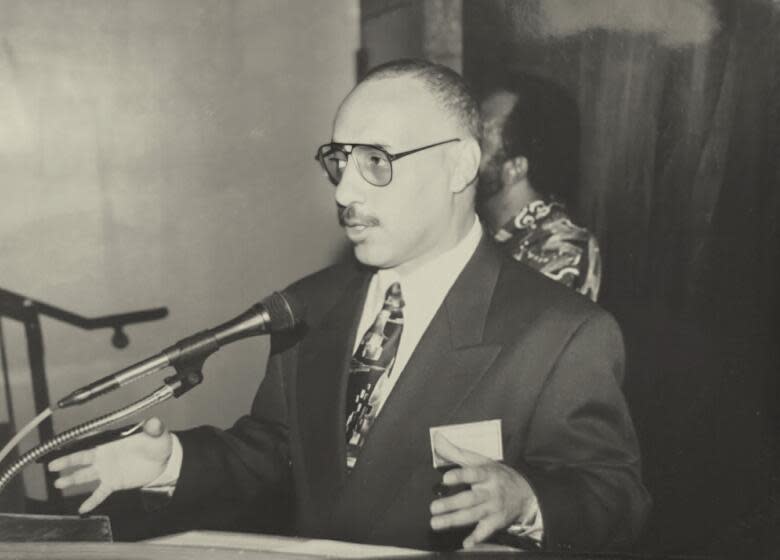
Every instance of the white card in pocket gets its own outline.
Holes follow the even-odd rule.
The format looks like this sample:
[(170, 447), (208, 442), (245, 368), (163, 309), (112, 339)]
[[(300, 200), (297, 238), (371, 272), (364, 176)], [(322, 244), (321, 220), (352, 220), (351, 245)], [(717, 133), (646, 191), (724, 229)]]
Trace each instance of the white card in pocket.
[(434, 468), (445, 467), (453, 464), (437, 455), (434, 449), (434, 437), (436, 433), (440, 433), (455, 446), (474, 452), (497, 461), (503, 460), (503, 451), (501, 425), (501, 419), (490, 420), (460, 424), (437, 426), (429, 429), (433, 463)]

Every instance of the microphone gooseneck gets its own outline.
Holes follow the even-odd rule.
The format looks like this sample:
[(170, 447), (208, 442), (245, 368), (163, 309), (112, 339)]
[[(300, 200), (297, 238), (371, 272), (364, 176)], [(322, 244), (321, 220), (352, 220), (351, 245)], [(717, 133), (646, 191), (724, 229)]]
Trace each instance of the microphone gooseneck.
[(162, 369), (196, 358), (203, 360), (224, 345), (249, 337), (291, 330), (303, 321), (305, 314), (305, 307), (293, 296), (284, 292), (275, 292), (238, 316), (216, 327), (205, 330), (183, 339), (148, 358), (78, 389), (58, 401), (57, 408), (64, 408), (82, 404)]
[[(0, 494), (9, 483), (27, 464), (72, 441), (98, 432), (107, 425), (122, 420), (174, 397), (178, 397), (199, 383), (203, 378), (201, 368), (206, 358), (222, 346), (247, 337), (290, 330), (295, 328), (305, 320), (306, 308), (290, 294), (275, 292), (239, 316), (223, 324), (188, 337), (149, 358), (79, 389), (59, 401), (56, 407), (61, 408), (81, 404), (151, 373), (169, 366), (176, 368), (176, 375), (166, 378), (165, 385), (146, 397), (118, 410), (72, 428), (64, 433), (33, 448), (11, 464), (0, 476)], [(42, 413), (7, 446), (2, 451), (3, 455), (41, 419), (50, 415), (54, 406)]]

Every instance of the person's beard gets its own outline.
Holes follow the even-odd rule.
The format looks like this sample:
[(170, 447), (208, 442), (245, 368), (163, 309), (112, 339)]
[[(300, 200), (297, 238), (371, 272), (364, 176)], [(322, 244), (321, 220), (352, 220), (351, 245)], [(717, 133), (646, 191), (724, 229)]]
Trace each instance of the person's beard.
[(484, 164), (479, 173), (479, 181), (476, 196), (476, 201), (478, 209), (488, 200), (502, 189), (502, 170), (504, 159), (503, 150), (500, 150), (495, 154)]

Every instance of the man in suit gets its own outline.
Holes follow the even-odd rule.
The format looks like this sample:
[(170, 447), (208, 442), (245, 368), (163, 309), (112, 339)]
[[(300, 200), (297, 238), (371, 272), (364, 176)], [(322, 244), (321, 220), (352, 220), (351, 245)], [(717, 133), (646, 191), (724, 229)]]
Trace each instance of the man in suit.
[[(166, 511), (183, 514), (222, 504), (293, 504), (286, 530), (292, 534), (423, 548), (469, 546), (510, 533), (551, 549), (596, 549), (629, 545), (638, 535), (649, 501), (641, 482), (638, 445), (620, 387), (623, 363), (621, 335), (612, 318), (589, 301), (502, 255), (483, 232), (474, 210), (474, 189), (480, 161), (480, 121), (477, 106), (458, 74), (425, 61), (397, 61), (371, 71), (344, 100), (335, 118), (332, 141), (319, 148), (318, 158), (334, 187), (340, 222), (354, 246), (355, 260), (308, 276), (287, 289), (308, 310), (305, 327), (273, 339), (267, 370), (250, 413), (225, 432), (208, 426), (171, 435), (156, 420), (148, 421), (142, 434), (52, 462), (52, 470), (78, 467), (56, 483), (61, 487), (98, 479), (98, 489), (81, 507), (86, 512), (118, 488), (159, 487), (173, 491)], [(443, 475), (433, 468), (429, 427), (499, 419), (503, 428), (503, 461), (494, 460), (436, 437), (436, 453), (457, 466)]]

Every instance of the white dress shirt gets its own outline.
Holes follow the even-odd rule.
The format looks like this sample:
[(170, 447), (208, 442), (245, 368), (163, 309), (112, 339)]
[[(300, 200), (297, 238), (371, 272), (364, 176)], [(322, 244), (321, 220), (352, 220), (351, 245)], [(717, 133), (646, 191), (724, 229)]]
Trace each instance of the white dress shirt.
[[(404, 303), (403, 311), (404, 323), (394, 365), (377, 384), (373, 392), (379, 392), (377, 403), (379, 415), (385, 402), (404, 370), (420, 340), (453, 284), (475, 252), (483, 234), (483, 228), (477, 218), (464, 238), (454, 247), (402, 276), (393, 268), (376, 270), (370, 282), (353, 348), (354, 353), (367, 330), (371, 327), (383, 305), (387, 289), (395, 282), (399, 282)], [(180, 472), (183, 454), (180, 442), (173, 434), (173, 450), (164, 472), (144, 489), (173, 493)], [(510, 532), (540, 541), (542, 534), (542, 520), (535, 496), (529, 513), (509, 528)]]
[(400, 282), (403, 302), (403, 327), (393, 367), (377, 383), (374, 393), (380, 392), (377, 404), (379, 412), (403, 371), (418, 343), (457, 278), (475, 251), (482, 237), (482, 227), (477, 219), (465, 237), (453, 248), (402, 276), (394, 269), (379, 269), (373, 276), (369, 285), (353, 349), (353, 355), (367, 330), (371, 327), (383, 305), (387, 289), (395, 282)]

